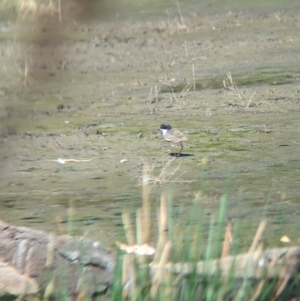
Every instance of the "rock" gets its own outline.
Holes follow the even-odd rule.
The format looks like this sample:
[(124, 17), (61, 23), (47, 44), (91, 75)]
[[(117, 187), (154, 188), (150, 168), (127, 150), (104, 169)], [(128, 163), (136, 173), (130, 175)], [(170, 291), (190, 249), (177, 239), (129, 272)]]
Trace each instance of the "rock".
[(37, 293), (39, 291), (39, 287), (37, 283), (34, 279), (27, 276), (28, 275), (23, 275), (16, 269), (8, 264), (9, 263), (0, 262), (0, 295), (10, 294), (13, 295), (28, 295)]
[(96, 242), (90, 239), (82, 237), (77, 238), (66, 235), (58, 236), (24, 227), (13, 227), (0, 220), (0, 258), (2, 262), (12, 269), (16, 269), (15, 286), (18, 286), (20, 276), (29, 281), (28, 293), (34, 292), (38, 287), (35, 281), (39, 284), (41, 291), (47, 290), (49, 294), (49, 286), (54, 288), (50, 293), (59, 298), (58, 296), (66, 293), (75, 298), (84, 291), (85, 295), (90, 296), (105, 293), (107, 289), (112, 283), (113, 273), (116, 263), (116, 258), (114, 253), (110, 252), (102, 247)]

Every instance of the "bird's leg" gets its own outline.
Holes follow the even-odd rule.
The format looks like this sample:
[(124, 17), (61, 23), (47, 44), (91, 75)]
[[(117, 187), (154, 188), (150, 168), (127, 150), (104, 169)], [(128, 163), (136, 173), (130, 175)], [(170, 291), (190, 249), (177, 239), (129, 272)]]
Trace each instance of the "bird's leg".
[(183, 145), (180, 141), (179, 145), (180, 143), (181, 148), (179, 152), (178, 152), (176, 156), (179, 157), (180, 157), (180, 154), (183, 148)]

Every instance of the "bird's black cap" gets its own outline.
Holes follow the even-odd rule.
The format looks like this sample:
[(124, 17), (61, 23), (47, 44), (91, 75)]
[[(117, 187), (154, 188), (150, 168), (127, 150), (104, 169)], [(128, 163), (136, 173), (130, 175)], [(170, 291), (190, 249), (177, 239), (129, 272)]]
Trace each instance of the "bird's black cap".
[(171, 128), (171, 126), (170, 125), (162, 124), (161, 123), (160, 129), (170, 130)]

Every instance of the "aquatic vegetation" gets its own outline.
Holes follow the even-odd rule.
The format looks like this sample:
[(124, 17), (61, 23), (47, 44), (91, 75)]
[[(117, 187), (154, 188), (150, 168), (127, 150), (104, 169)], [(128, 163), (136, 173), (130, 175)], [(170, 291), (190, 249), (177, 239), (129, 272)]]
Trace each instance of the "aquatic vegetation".
[(263, 234), (267, 224), (267, 219), (263, 220), (258, 227), (251, 244), (246, 252), (240, 253), (238, 246), (238, 230), (232, 219), (226, 220), (226, 212), (228, 197), (226, 192), (221, 198), (218, 216), (211, 216), (208, 236), (204, 233), (203, 220), (203, 214), (201, 206), (201, 193), (196, 196), (194, 209), (191, 209), (190, 223), (183, 225), (172, 217), (172, 206), (165, 196), (161, 197), (160, 207), (157, 213), (158, 225), (158, 239), (156, 247), (152, 246), (150, 209), (149, 184), (148, 169), (146, 168), (144, 173), (143, 184), (143, 207), (137, 210), (136, 225), (136, 235), (128, 212), (124, 212), (123, 219), (128, 245), (118, 243), (119, 248), (128, 254), (123, 255), (119, 254), (119, 264), (115, 278), (112, 295), (113, 300), (127, 299), (136, 300), (274, 300), (287, 300), (291, 293), (291, 289), (297, 278), (298, 270), (292, 267), (299, 251), (299, 247), (263, 250)]

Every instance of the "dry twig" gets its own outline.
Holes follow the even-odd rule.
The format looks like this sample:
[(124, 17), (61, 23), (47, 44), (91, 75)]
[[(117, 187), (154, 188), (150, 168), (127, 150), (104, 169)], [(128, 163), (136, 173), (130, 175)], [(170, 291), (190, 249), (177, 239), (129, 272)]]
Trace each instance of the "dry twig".
[[(157, 167), (157, 163), (153, 163), (148, 169), (148, 173), (147, 180), (149, 185), (154, 185), (158, 184), (160, 185), (164, 184), (177, 183), (184, 183), (193, 182), (190, 180), (183, 180), (182, 177), (186, 172), (185, 171), (177, 175), (177, 171), (178, 172), (180, 168), (180, 164), (179, 164), (174, 168), (171, 167), (172, 162), (176, 159), (175, 158), (171, 158), (173, 159), (168, 160), (161, 168), (158, 172), (157, 170), (158, 166)], [(143, 185), (144, 181), (144, 175), (139, 177), (138, 178), (138, 186)]]
[(234, 84), (232, 76), (230, 72), (226, 73), (229, 83), (227, 83), (226, 80), (223, 80), (223, 85), (225, 89), (229, 89), (228, 90), (233, 92), (233, 95), (237, 96), (239, 99), (242, 105), (242, 106), (247, 108), (251, 106), (255, 106), (256, 105), (254, 101), (254, 98), (255, 100), (257, 90), (255, 88), (255, 90), (250, 96), (246, 95), (246, 93), (241, 90)]

